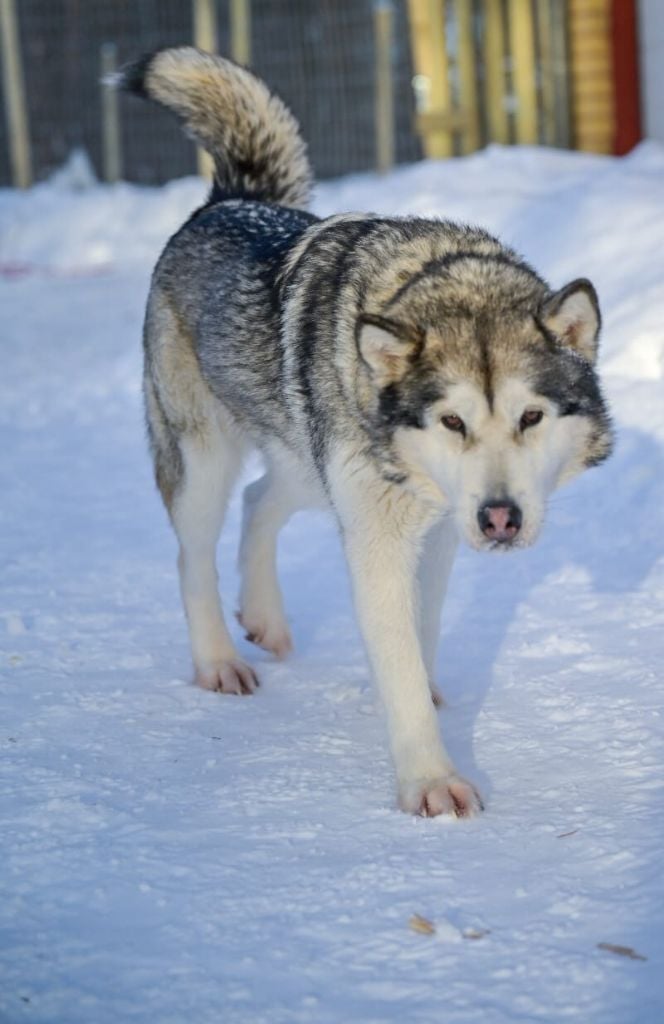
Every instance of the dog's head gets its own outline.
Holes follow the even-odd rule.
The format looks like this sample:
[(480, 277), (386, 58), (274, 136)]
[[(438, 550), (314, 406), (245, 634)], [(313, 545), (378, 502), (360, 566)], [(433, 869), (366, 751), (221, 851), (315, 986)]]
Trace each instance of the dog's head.
[(554, 293), (523, 262), (471, 255), (453, 260), (442, 272), (412, 276), (377, 313), (366, 312), (359, 317), (356, 336), (364, 385), (365, 409), (385, 450), (414, 485), (426, 478), (436, 483), (455, 517), (460, 533), (474, 549), (506, 549), (531, 545), (541, 529), (548, 495), (559, 485), (608, 457), (612, 446), (610, 421), (595, 369), (600, 323), (598, 300), (591, 282), (581, 278)]

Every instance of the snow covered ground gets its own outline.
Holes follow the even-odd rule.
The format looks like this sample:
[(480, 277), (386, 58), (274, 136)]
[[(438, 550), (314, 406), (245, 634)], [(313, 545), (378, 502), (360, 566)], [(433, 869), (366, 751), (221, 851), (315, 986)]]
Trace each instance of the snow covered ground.
[[(239, 643), (260, 669), (264, 687), (254, 699), (223, 698), (191, 687), (188, 647), (176, 582), (174, 543), (150, 477), (140, 410), (140, 325), (151, 265), (166, 237), (202, 198), (202, 184), (191, 178), (154, 191), (124, 185), (73, 189), (71, 174), (24, 194), (0, 193), (1, 336), (0, 411), (0, 658), (1, 692), (0, 1021), (57, 1024), (347, 1024), (489, 1024), (574, 1021), (586, 1024), (654, 1024), (664, 1019), (664, 671), (664, 150), (648, 144), (623, 160), (541, 150), (495, 148), (469, 158), (406, 167), (385, 178), (354, 177), (319, 188), (318, 212), (355, 209), (447, 215), (485, 225), (519, 248), (556, 285), (585, 274), (597, 285), (605, 313), (602, 366), (620, 435), (616, 455), (554, 498), (547, 528), (535, 549), (503, 559), (464, 551), (455, 569), (444, 621), (439, 673), (449, 704), (440, 723), (456, 761), (486, 796), (487, 813), (475, 822), (412, 819), (396, 811), (382, 722), (375, 705), (334, 528), (322, 515), (297, 516), (282, 538), (281, 570), (298, 652), (281, 665)], [(220, 546), (223, 594), (234, 607), (237, 500)], [(433, 935), (412, 927), (415, 913), (433, 923)], [(632, 947), (641, 960), (598, 946)]]

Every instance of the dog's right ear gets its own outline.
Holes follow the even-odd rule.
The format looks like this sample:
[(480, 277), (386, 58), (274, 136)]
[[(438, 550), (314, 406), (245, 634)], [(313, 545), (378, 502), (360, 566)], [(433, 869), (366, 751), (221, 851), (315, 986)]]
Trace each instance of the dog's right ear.
[(424, 332), (418, 329), (409, 328), (395, 321), (371, 314), (363, 314), (358, 321), (356, 335), (359, 354), (379, 386), (401, 379), (420, 353), (424, 343)]

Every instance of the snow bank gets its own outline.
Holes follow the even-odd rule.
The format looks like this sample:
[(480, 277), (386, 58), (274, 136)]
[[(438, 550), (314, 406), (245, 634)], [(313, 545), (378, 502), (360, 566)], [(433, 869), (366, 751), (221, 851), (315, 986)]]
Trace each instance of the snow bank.
[(48, 181), (24, 192), (0, 188), (0, 273), (19, 275), (38, 270), (59, 273), (86, 273), (139, 263), (153, 264), (166, 240), (205, 198), (206, 186), (200, 178), (194, 177), (177, 180), (159, 189), (126, 184), (100, 185), (95, 182), (91, 169), (82, 154), (74, 154), (71, 160)]

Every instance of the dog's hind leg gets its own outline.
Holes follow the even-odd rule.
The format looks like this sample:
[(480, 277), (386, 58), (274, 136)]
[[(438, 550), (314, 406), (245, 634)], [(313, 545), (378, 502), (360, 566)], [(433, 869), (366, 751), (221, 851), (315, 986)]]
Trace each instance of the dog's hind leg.
[(182, 481), (173, 499), (170, 512), (179, 543), (178, 565), (182, 597), (188, 622), (197, 683), (206, 688), (236, 694), (253, 692), (258, 682), (253, 670), (238, 657), (224, 620), (218, 588), (216, 561), (216, 548), (230, 491), (240, 466), (241, 456), (238, 448), (214, 422), (208, 422), (204, 434), (182, 436), (179, 441), (183, 472)]
[(284, 611), (282, 597), (277, 575), (277, 534), (297, 509), (307, 502), (293, 480), (288, 481), (272, 466), (264, 476), (248, 485), (243, 495), (243, 523), (239, 557), (241, 580), (239, 621), (246, 631), (248, 639), (282, 659), (292, 650), (292, 639)]
[(439, 643), (441, 612), (449, 578), (458, 545), (458, 536), (454, 524), (446, 518), (434, 524), (425, 537), (421, 553), (418, 571), (419, 587), (419, 629), (423, 656), (429, 679), (433, 701), (436, 706), (444, 705), (445, 701), (436, 684), (436, 659)]
[(201, 375), (190, 337), (166, 295), (155, 285), (149, 299), (146, 319), (144, 389), (148, 429), (157, 483), (179, 541), (178, 565), (182, 597), (186, 613), (197, 682), (206, 688), (237, 694), (253, 692), (257, 684), (254, 671), (238, 657), (223, 617), (217, 582), (216, 548), (228, 499), (246, 447), (223, 407), (213, 396)]

